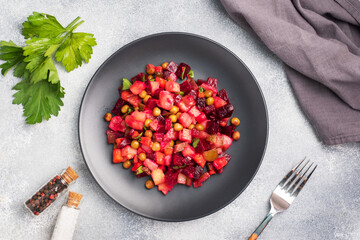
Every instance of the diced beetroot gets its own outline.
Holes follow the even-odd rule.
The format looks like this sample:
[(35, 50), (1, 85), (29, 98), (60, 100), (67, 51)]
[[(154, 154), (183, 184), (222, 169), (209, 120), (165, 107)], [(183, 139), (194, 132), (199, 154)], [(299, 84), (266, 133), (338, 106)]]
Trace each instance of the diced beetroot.
[(202, 86), (201, 87), (205, 89), (206, 90), (211, 90), (215, 96), (217, 93), (217, 89), (214, 87), (204, 83), (200, 85)]
[(191, 69), (191, 67), (185, 63), (180, 63), (177, 69), (176, 74), (180, 79), (184, 79), (188, 74)]
[(199, 134), (199, 139), (206, 139), (210, 136), (207, 132), (203, 131), (200, 131)]
[(204, 168), (198, 165), (196, 165), (194, 175), (194, 179), (196, 180), (200, 177), (203, 172)]
[(137, 150), (133, 148), (128, 145), (126, 146), (121, 150), (122, 154), (123, 157), (129, 160), (130, 159), (135, 158), (133, 157), (137, 154)]
[(188, 81), (184, 81), (180, 86), (181, 91), (185, 93), (186, 94), (190, 92), (192, 88), (191, 89), (191, 85)]
[(135, 164), (134, 164), (131, 170), (134, 172), (136, 172), (139, 167), (143, 165), (141, 164), (143, 163), (139, 162)]
[(152, 95), (154, 95), (156, 90), (159, 89), (160, 85), (160, 83), (155, 81), (151, 81), (149, 82), (150, 86), (150, 91)]
[(144, 160), (143, 165), (148, 168), (152, 171), (158, 168), (158, 164), (151, 160), (147, 158), (148, 159)]
[(166, 70), (174, 73), (176, 72), (178, 67), (176, 63), (172, 61), (171, 61), (166, 68)]
[(134, 95), (138, 95), (140, 93), (147, 88), (146, 87), (146, 86), (144, 82), (140, 81), (136, 81), (131, 85), (130, 90)]
[(169, 148), (170, 146), (170, 141), (165, 141), (163, 139), (160, 143), (161, 149), (162, 152), (165, 148)]
[(202, 186), (202, 183), (209, 178), (210, 178), (210, 174), (207, 172), (206, 172), (202, 174), (196, 182), (195, 180), (193, 184), (194, 188), (196, 188)]
[(222, 119), (224, 118), (231, 117), (232, 114), (234, 110), (234, 108), (232, 104), (228, 103), (228, 104), (224, 106), (217, 109), (216, 110), (216, 114), (218, 119)]
[(130, 127), (137, 130), (142, 130), (143, 128), (143, 124), (144, 126), (143, 122), (138, 121), (134, 119), (131, 115), (127, 115), (125, 119), (126, 124)]
[(197, 98), (197, 107), (201, 110), (206, 107), (206, 99), (204, 98)]
[(208, 105), (210, 106), (206, 106), (203, 110), (204, 113), (208, 116), (211, 114), (215, 114), (215, 110), (216, 110), (214, 106), (215, 105)]
[(172, 155), (173, 153), (173, 148), (168, 147), (163, 150), (165, 155)]
[(164, 165), (169, 166), (171, 165), (172, 155), (166, 155), (164, 159)]
[(195, 128), (194, 127), (191, 131), (193, 132), (191, 132), (192, 138), (198, 138), (199, 137), (199, 133), (200, 131)]
[(206, 166), (208, 170), (208, 173), (211, 175), (216, 174), (215, 168), (214, 167), (212, 163), (213, 162), (208, 162), (207, 161)]
[(231, 145), (233, 141), (234, 140), (226, 135), (222, 135), (223, 137), (223, 150), (226, 151)]
[(159, 122), (158, 121), (154, 119), (149, 125), (152, 131), (157, 131), (159, 126)]
[(190, 114), (186, 113), (181, 113), (179, 117), (179, 121), (182, 125), (182, 126), (186, 128), (190, 126), (192, 123), (193, 122), (192, 117)]
[(152, 169), (151, 176), (153, 180), (155, 185), (157, 185), (161, 184), (165, 182), (165, 175), (161, 169), (158, 168), (153, 170)]
[(163, 68), (160, 66), (156, 66), (155, 69), (155, 75), (158, 75), (162, 73), (163, 72)]
[(235, 126), (233, 125), (228, 125), (230, 126), (221, 127), (220, 132), (223, 134), (229, 136), (227, 137), (231, 137), (233, 132), (234, 132), (235, 128)]
[(116, 143), (115, 142), (115, 140), (118, 138), (120, 138), (124, 136), (124, 134), (119, 132), (108, 129), (106, 132), (109, 145), (110, 144)]
[(151, 138), (149, 137), (141, 137), (141, 144), (147, 146), (151, 146)]
[(121, 122), (124, 120), (120, 117), (122, 116), (113, 116), (110, 122), (108, 127), (114, 131), (119, 131), (124, 132), (125, 130), (121, 124)]
[(178, 79), (177, 78), (176, 74), (168, 71), (166, 72), (167, 74), (165, 75), (164, 73), (163, 77), (168, 81), (172, 81), (174, 82)]
[(124, 162), (126, 159), (123, 158), (121, 153), (122, 153), (121, 149), (113, 149), (113, 163), (117, 163)]
[(207, 80), (203, 80), (199, 79), (198, 78), (197, 83), (200, 87), (203, 83), (207, 83)]
[(194, 97), (190, 95), (186, 95), (186, 96), (182, 98), (182, 100), (186, 106), (190, 108), (196, 104)]
[(135, 111), (131, 113), (131, 115), (134, 119), (138, 121), (143, 122), (146, 120), (146, 113), (144, 112)]
[(186, 186), (187, 186), (191, 187), (192, 185), (192, 179), (188, 177), (186, 177)]
[(129, 91), (125, 91), (121, 93), (121, 98), (126, 101), (130, 103), (132, 106), (137, 107), (142, 100), (137, 96), (133, 94)]
[(201, 113), (197, 107), (195, 106), (194, 106), (187, 112), (191, 114), (195, 117), (196, 119)]
[(210, 149), (210, 144), (204, 139), (200, 139), (198, 144), (196, 148), (195, 149), (196, 153), (204, 154), (203, 153), (203, 152)]
[[(187, 94), (193, 97), (195, 101), (196, 101), (198, 93), (197, 91), (193, 90), (192, 90)], [(195, 103), (196, 105), (196, 102)]]
[(131, 77), (131, 82), (134, 83), (136, 81), (146, 81), (144, 80), (148, 79), (148, 75), (144, 73), (140, 72), (142, 73), (140, 73), (132, 78)]
[(184, 174), (180, 173), (178, 174), (177, 183), (180, 184), (186, 184), (186, 180), (187, 178)]
[(184, 128), (183, 130), (179, 132), (179, 140), (185, 142), (191, 143), (192, 139), (191, 130)]
[(173, 94), (167, 91), (161, 91), (159, 95), (159, 101), (158, 106), (166, 110), (170, 110), (173, 106), (174, 105), (174, 101)]
[(196, 155), (195, 153), (194, 160), (195, 162), (202, 167), (206, 166), (205, 165), (206, 161), (203, 156), (202, 154), (197, 153)]
[(167, 131), (171, 129), (171, 123), (172, 125), (171, 119), (167, 118), (165, 121), (165, 131)]
[(167, 81), (166, 84), (165, 89), (170, 92), (176, 93), (180, 92), (180, 84), (176, 83), (178, 82), (171, 81)]
[(178, 104), (182, 99), (182, 96), (179, 94), (177, 94), (174, 98), (174, 104)]
[(219, 157), (221, 158), (217, 158), (213, 163), (213, 166), (218, 170), (222, 168), (226, 165), (227, 165), (228, 161), (226, 161), (225, 157)]
[(165, 184), (170, 187), (173, 187), (176, 183), (177, 185), (177, 182), (179, 171), (172, 170), (168, 170), (167, 172), (166, 170), (165, 177)]
[(174, 146), (174, 151), (175, 153), (180, 152), (184, 150), (184, 147), (188, 144), (185, 142), (177, 144)]
[(165, 165), (159, 165), (158, 169), (162, 170), (164, 173), (166, 169)]
[(219, 97), (228, 103), (229, 102), (229, 98), (227, 93), (225, 89), (223, 89), (219, 91), (218, 94)]
[(186, 112), (191, 108), (189, 107), (181, 100), (181, 101), (177, 103), (177, 105), (179, 108), (181, 112)]
[(157, 77), (156, 76), (155, 81), (159, 83), (159, 87), (164, 89), (167, 81), (163, 78)]
[(158, 102), (158, 100), (153, 98), (149, 98), (147, 102), (146, 103), (145, 108), (151, 110), (157, 106)]
[(172, 128), (165, 134), (164, 139), (164, 141), (168, 141), (175, 140), (177, 139), (178, 133)]
[(172, 188), (168, 186), (164, 183), (158, 185), (158, 190), (160, 191), (165, 195), (172, 190)]
[(220, 128), (219, 124), (215, 121), (209, 121), (207, 124), (206, 129), (205, 131), (210, 134), (216, 134), (219, 130), (219, 126)]
[(160, 165), (164, 165), (165, 163), (165, 154), (161, 152), (157, 151), (156, 153), (155, 151), (155, 159), (157, 164)]
[(185, 81), (189, 82), (190, 85), (192, 90), (194, 90), (196, 93), (198, 91), (199, 87), (194, 79), (190, 78), (189, 78)]
[(127, 138), (118, 138), (115, 140), (117, 147), (117, 148), (121, 149), (125, 147), (126, 146), (131, 144), (131, 140)]
[(163, 139), (165, 134), (164, 133), (160, 133), (156, 132), (158, 133), (154, 133), (154, 141), (159, 142), (161, 142)]
[(201, 112), (200, 115), (195, 118), (197, 122), (203, 122), (207, 119), (205, 113)]
[(187, 167), (183, 169), (182, 173), (188, 177), (190, 178), (194, 178), (194, 176), (196, 169), (194, 166), (187, 166)]
[(190, 157), (193, 159), (195, 155), (195, 151), (193, 147), (189, 145), (186, 145), (184, 148), (183, 152), (182, 150), (182, 155), (185, 157), (189, 156)]
[(182, 162), (186, 165), (194, 165), (194, 163), (192, 159), (188, 156), (186, 158), (185, 156), (182, 160)]
[(229, 162), (231, 159), (231, 155), (227, 154), (229, 153), (223, 152), (218, 156), (221, 157), (225, 157), (225, 159)]
[[(151, 174), (151, 170), (148, 168), (144, 166), (141, 167), (141, 168), (144, 172), (146, 176), (152, 175)], [(141, 161), (140, 163), (142, 164)]]
[(125, 101), (121, 98), (119, 98), (116, 103), (114, 107), (111, 112), (115, 115), (119, 115), (118, 116), (122, 114), (121, 111), (122, 106), (125, 105)]
[(153, 99), (154, 98), (157, 98), (158, 100), (160, 92), (164, 89), (160, 88), (158, 89), (153, 93), (155, 94), (152, 94)]
[(218, 79), (216, 78), (210, 78), (210, 76), (207, 80), (207, 83), (208, 85), (213, 87), (217, 89), (218, 81)]
[(219, 97), (214, 97), (214, 106), (215, 108), (219, 108), (226, 105), (228, 103)]
[(183, 160), (182, 162), (183, 158), (182, 155), (178, 153), (177, 153), (173, 155), (173, 164), (176, 166), (182, 166), (183, 164)]

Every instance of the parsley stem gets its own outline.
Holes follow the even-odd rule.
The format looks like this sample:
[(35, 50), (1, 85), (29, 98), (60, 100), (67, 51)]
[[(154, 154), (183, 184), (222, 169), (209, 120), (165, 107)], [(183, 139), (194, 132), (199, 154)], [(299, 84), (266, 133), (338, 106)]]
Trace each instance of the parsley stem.
[(76, 22), (80, 20), (80, 17), (78, 17), (72, 21), (66, 28), (67, 30), (71, 28)]

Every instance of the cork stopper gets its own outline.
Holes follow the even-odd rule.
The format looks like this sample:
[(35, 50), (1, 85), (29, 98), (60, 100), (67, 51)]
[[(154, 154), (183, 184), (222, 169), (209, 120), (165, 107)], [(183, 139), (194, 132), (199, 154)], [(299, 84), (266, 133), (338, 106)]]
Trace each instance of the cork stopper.
[(65, 173), (62, 174), (62, 178), (65, 180), (67, 184), (71, 184), (70, 183), (78, 178), (78, 176), (74, 169), (69, 166), (66, 170)]
[(73, 207), (77, 208), (83, 195), (78, 193), (69, 191), (69, 193), (67, 201), (67, 206), (72, 207)]

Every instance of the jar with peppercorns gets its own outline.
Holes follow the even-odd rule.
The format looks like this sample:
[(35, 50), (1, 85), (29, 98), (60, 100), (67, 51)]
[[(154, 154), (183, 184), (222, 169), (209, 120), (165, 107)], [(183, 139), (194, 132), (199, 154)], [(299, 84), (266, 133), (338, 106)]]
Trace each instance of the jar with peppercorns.
[(60, 174), (57, 175), (52, 178), (43, 186), (30, 198), (25, 202), (25, 206), (35, 215), (38, 215), (42, 212), (56, 200), (61, 195), (67, 191), (69, 185), (73, 183), (78, 177), (77, 173), (70, 166)]

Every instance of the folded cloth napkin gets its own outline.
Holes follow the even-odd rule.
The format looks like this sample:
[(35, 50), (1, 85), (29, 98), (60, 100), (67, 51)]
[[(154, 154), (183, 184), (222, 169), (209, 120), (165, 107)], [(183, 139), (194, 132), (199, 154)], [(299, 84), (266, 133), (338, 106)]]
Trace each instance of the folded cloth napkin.
[(355, 0), (239, 0), (221, 0), (222, 4), (233, 19), (237, 22), (249, 25), (271, 51), (275, 53), (286, 65), (285, 70), (300, 104), (321, 140), (326, 144), (330, 145), (360, 141), (360, 2)]

